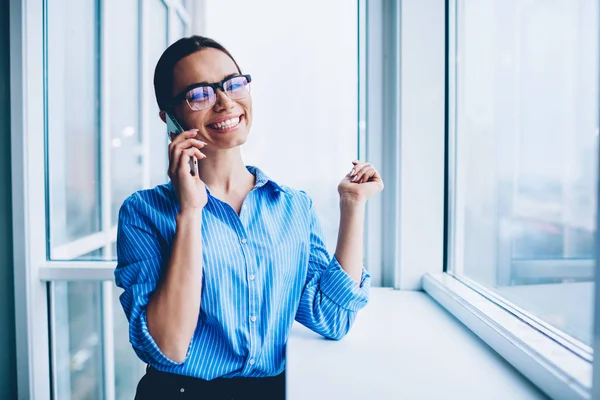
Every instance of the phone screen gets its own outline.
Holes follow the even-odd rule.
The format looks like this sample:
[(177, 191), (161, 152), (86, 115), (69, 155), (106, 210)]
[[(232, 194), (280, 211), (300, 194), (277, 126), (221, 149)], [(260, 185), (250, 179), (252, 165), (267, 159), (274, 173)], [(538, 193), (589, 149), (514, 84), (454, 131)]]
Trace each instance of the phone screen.
[[(176, 136), (184, 131), (182, 125), (177, 119), (177, 118), (170, 113), (166, 112), (166, 116), (167, 134), (170, 139), (174, 138)], [(196, 157), (192, 157), (190, 160), (190, 174), (194, 176), (198, 174), (198, 161)]]
[(166, 115), (167, 135), (168, 133), (169, 138), (171, 138), (183, 132), (184, 130), (182, 126), (176, 118), (171, 113), (167, 112)]

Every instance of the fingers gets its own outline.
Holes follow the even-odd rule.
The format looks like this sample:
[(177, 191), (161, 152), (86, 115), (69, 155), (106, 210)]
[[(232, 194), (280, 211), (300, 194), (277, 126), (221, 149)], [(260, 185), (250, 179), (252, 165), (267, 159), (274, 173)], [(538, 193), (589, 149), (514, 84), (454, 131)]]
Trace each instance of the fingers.
[(182, 162), (189, 162), (190, 157), (195, 156), (199, 160), (206, 158), (206, 155), (200, 151), (197, 147), (190, 147), (186, 148), (174, 148), (170, 156), (169, 168), (168, 173), (171, 178), (177, 174)]
[(370, 163), (358, 160), (356, 160), (352, 162), (353, 166), (353, 168), (351, 171), (351, 176), (353, 176), (362, 168), (368, 165), (372, 165)]
[(183, 162), (189, 162), (191, 157), (195, 157), (198, 159), (206, 158), (206, 155), (199, 150), (207, 145), (205, 142), (195, 139), (196, 131), (186, 131), (176, 137), (169, 145), (169, 169), (168, 173), (171, 178), (176, 175), (181, 168)]
[(191, 144), (198, 142), (203, 144), (203, 147), (207, 143), (195, 139), (198, 129), (193, 129), (195, 130), (186, 131), (176, 136), (172, 137), (172, 141), (169, 145), (169, 151), (170, 161), (172, 160), (172, 156), (175, 149), (180, 148), (186, 148), (191, 147)]
[(197, 135), (198, 129), (190, 129), (192, 130), (185, 131), (179, 134), (174, 134), (172, 133), (170, 138), (171, 140), (171, 144), (176, 144), (187, 139), (195, 137)]
[(374, 176), (375, 176), (376, 172), (375, 168), (371, 166), (367, 166), (369, 167), (362, 168), (355, 176), (352, 181), (356, 183), (362, 183), (367, 182)]
[(380, 183), (383, 188), (383, 183), (379, 174), (375, 168), (370, 163), (357, 160), (352, 162), (354, 166), (352, 170), (349, 175), (351, 182), (358, 183), (364, 183), (372, 181)]
[(197, 160), (207, 157), (196, 148), (189, 148), (184, 150), (183, 150), (179, 159), (177, 167), (177, 173), (180, 179), (186, 176), (189, 176), (192, 170), (196, 171)]
[[(206, 146), (206, 143), (196, 139), (192, 138), (176, 144), (171, 143), (169, 150), (169, 160), (171, 164), (177, 165), (178, 161), (177, 161), (179, 156), (182, 152), (182, 151), (187, 149), (192, 148), (200, 149)], [(200, 153), (203, 159), (205, 156), (201, 151)]]
[(369, 168), (373, 168), (374, 169), (370, 163), (364, 162), (353, 162), (354, 166), (353, 170), (351, 172), (351, 181), (354, 182), (359, 182), (361, 178), (364, 174)]

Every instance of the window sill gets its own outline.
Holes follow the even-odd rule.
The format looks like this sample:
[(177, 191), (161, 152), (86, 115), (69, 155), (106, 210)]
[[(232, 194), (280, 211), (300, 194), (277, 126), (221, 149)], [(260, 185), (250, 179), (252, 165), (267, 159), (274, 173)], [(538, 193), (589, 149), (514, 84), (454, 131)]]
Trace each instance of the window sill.
[(372, 288), (370, 301), (366, 308), (360, 311), (354, 325), (346, 337), (339, 341), (327, 340), (295, 322), (288, 342), (286, 371), (288, 399), (376, 399), (419, 398), (482, 399), (494, 400), (547, 399), (545, 395), (507, 362), (443, 309), (425, 293), (417, 291), (399, 291), (388, 288)]
[(428, 274), (423, 279), (423, 288), (433, 298), (470, 329), (499, 354), (520, 371), (537, 386), (554, 399), (591, 399), (592, 363), (580, 357), (570, 350), (512, 314), (449, 274)]

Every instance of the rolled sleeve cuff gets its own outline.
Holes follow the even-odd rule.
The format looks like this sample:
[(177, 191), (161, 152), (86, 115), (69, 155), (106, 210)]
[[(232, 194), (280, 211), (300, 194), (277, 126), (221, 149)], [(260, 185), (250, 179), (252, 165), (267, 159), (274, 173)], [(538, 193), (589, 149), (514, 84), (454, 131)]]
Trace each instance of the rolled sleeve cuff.
[(362, 271), (361, 282), (359, 286), (342, 268), (335, 255), (321, 278), (320, 286), (321, 292), (331, 300), (341, 307), (353, 311), (357, 311), (363, 308), (367, 303), (369, 298), (370, 280), (370, 275), (363, 266)]
[(164, 355), (150, 333), (148, 328), (146, 311), (144, 309), (139, 316), (139, 327), (138, 332), (141, 332), (141, 337), (137, 338), (136, 343), (132, 343), (134, 347), (141, 353), (140, 356), (152, 365), (156, 363), (163, 366), (170, 367), (174, 367), (183, 365), (187, 361), (194, 338), (193, 336), (188, 348), (185, 359), (181, 362), (177, 362)]

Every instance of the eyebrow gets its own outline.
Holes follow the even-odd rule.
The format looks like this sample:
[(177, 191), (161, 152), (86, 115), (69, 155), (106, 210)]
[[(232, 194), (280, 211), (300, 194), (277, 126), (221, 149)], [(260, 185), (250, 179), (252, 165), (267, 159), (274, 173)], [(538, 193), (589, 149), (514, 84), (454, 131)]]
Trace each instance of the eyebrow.
[[(234, 76), (236, 76), (240, 74), (237, 72), (233, 73), (232, 73), (224, 77), (222, 80), (225, 80)], [(203, 82), (199, 82), (196, 84), (209, 84), (209, 82), (205, 81), (201, 81)]]

